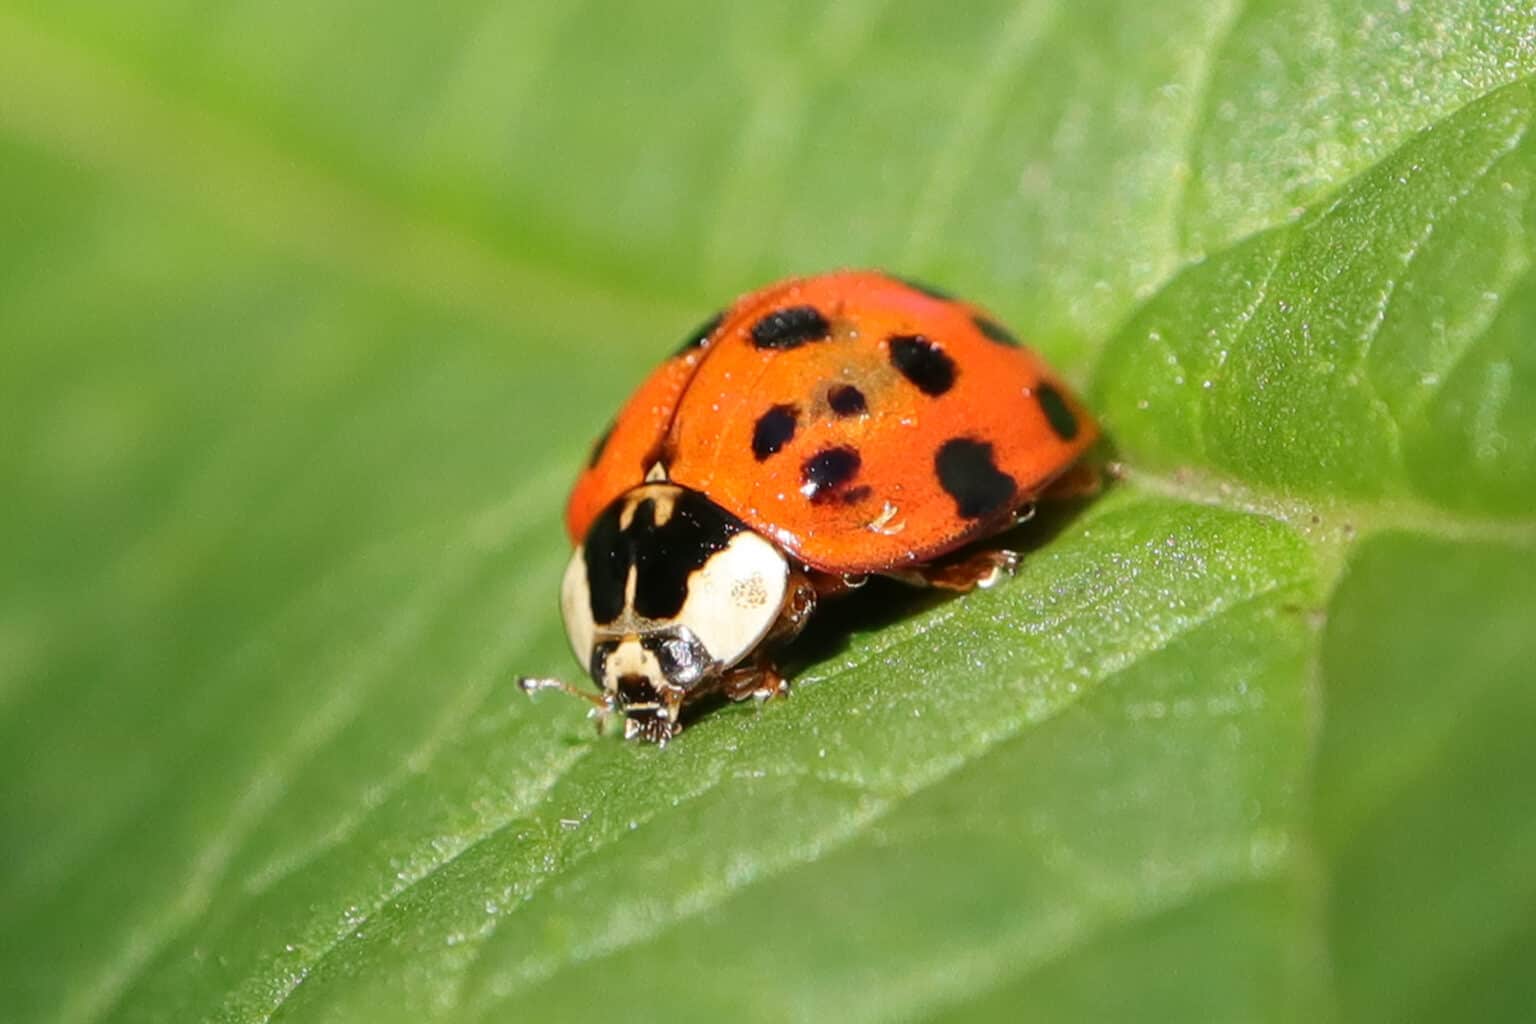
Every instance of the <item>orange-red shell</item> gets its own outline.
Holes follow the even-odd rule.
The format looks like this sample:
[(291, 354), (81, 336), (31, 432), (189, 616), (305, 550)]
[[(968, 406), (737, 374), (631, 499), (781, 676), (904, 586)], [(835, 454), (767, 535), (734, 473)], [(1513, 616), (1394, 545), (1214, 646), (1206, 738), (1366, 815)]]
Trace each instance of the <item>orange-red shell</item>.
[[(578, 544), (603, 508), (662, 463), (670, 480), (700, 491), (813, 569), (837, 573), (879, 572), (920, 564), (1008, 526), (1014, 512), (1075, 463), (1097, 437), (1096, 426), (1081, 404), (1037, 356), (1018, 344), (981, 309), (872, 271), (845, 271), (779, 283), (742, 297), (692, 344), (660, 366), (627, 403), (577, 482), (567, 507), (567, 528)], [(784, 311), (809, 309), (826, 325), (820, 337), (767, 346)]]

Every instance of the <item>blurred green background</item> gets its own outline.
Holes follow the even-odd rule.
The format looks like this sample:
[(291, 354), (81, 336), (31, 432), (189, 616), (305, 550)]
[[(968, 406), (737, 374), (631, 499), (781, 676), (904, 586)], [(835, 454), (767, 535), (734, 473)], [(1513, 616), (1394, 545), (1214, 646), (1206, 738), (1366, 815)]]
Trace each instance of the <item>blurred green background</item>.
[[(463, 1), (442, 4), (0, 0), (0, 1015), (7, 1022), (556, 1020), (608, 1014), (661, 1020), (1529, 1021), (1536, 1007), (1536, 310), (1536, 16), (1526, 3), (1370, 0), (735, 4)], [(563, 494), (591, 439), (647, 368), (731, 294), (781, 276), (845, 265), (887, 266), (986, 303), (1088, 392), (1128, 470), (1083, 513), (1058, 519), (1010, 585), (951, 602), (885, 596), (834, 619), (787, 703), (722, 709), (663, 752), (593, 738), (575, 706), (516, 694), (517, 672), (572, 672), (556, 610)]]

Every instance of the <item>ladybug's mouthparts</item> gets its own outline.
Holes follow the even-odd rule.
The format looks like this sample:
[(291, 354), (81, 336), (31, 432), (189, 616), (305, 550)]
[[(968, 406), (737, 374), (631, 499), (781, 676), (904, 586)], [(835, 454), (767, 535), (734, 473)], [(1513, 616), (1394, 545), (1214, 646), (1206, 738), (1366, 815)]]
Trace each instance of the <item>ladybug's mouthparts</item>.
[(678, 730), (678, 725), (669, 715), (668, 706), (650, 679), (643, 675), (633, 674), (620, 677), (617, 684), (620, 710), (625, 717), (625, 738), (637, 738), (664, 745)]
[(631, 711), (626, 717), (625, 739), (638, 739), (663, 745), (679, 731), (678, 725), (662, 715), (659, 711), (642, 711), (637, 714)]

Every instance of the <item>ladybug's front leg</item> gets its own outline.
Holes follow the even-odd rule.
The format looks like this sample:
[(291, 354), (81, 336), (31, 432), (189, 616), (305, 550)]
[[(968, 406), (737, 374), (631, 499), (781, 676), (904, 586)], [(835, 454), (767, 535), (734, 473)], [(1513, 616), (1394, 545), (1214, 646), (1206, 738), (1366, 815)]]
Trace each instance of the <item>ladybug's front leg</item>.
[(727, 672), (722, 679), (720, 691), (731, 700), (738, 702), (752, 697), (762, 701), (789, 694), (789, 682), (769, 659), (760, 656)]
[(802, 571), (794, 571), (779, 619), (760, 644), (760, 650), (746, 661), (725, 673), (718, 684), (719, 691), (733, 701), (740, 701), (752, 697), (761, 701), (789, 694), (789, 682), (761, 649), (781, 645), (798, 636), (816, 608), (818, 588), (815, 580)]

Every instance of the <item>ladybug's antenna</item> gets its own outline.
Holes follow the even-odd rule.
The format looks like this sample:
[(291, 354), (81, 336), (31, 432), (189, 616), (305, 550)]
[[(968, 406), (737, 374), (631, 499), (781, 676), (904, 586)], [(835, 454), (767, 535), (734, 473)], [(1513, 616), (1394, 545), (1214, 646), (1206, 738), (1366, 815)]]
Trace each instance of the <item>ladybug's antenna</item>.
[(595, 720), (597, 732), (602, 735), (607, 721), (614, 712), (613, 702), (605, 695), (595, 694), (572, 686), (559, 679), (550, 677), (529, 677), (525, 676), (518, 679), (518, 686), (531, 697), (539, 690), (554, 689), (591, 704), (588, 717)]
[(518, 686), (531, 697), (536, 692), (550, 689), (557, 690), (592, 704), (599, 711), (611, 711), (610, 702), (603, 696), (579, 689), (559, 679), (550, 677), (529, 677), (525, 676), (518, 679)]

